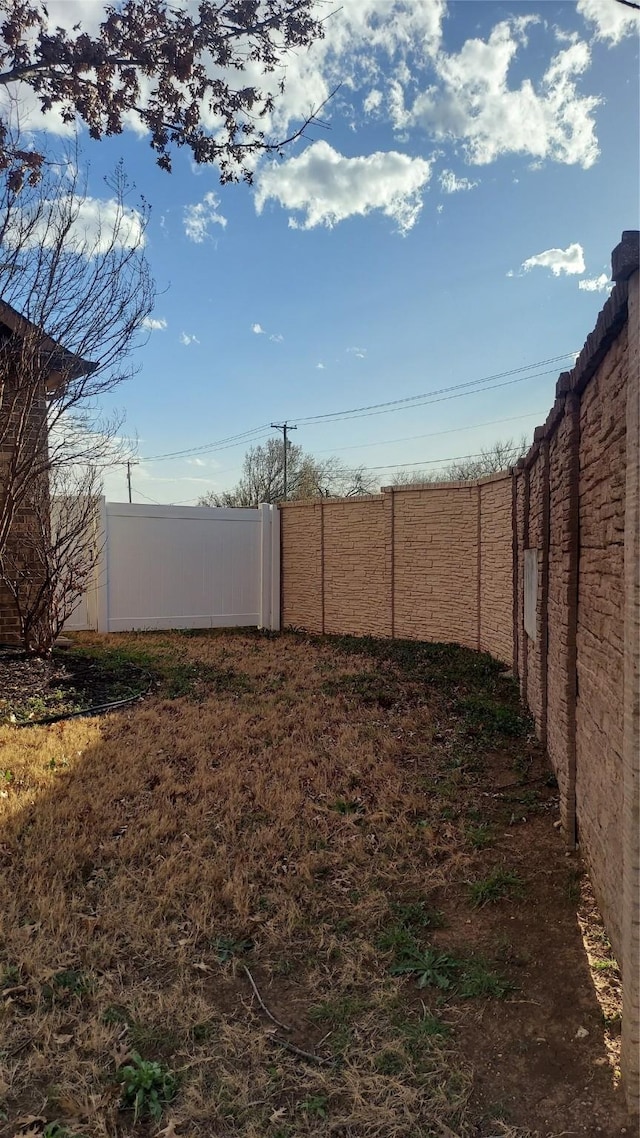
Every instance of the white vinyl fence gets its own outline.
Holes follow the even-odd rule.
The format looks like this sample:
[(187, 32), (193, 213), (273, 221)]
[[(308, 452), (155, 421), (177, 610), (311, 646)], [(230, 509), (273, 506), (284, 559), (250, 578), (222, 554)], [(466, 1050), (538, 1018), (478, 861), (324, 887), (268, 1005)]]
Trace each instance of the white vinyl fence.
[(65, 626), (67, 630), (93, 629), (102, 632), (156, 629), (252, 626), (278, 630), (280, 625), (280, 519), (277, 507), (262, 504), (258, 509), (164, 506), (112, 503), (102, 502), (94, 581)]

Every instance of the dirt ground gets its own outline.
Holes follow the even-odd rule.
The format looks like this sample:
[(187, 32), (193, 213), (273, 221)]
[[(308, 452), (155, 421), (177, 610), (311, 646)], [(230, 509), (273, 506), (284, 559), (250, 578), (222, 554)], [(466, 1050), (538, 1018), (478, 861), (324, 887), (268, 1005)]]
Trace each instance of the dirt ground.
[[(519, 1138), (634, 1134), (624, 1107), (617, 1066), (620, 1023), (619, 975), (577, 856), (566, 854), (558, 824), (557, 790), (508, 675), (490, 658), (451, 646), (226, 632), (77, 637), (68, 668), (81, 659), (102, 692), (123, 692), (136, 674), (145, 698), (115, 713), (24, 728), (0, 726), (0, 1138), (121, 1138), (158, 1134), (170, 1138)], [(51, 707), (45, 689), (34, 707)], [(21, 699), (18, 683), (4, 710)]]

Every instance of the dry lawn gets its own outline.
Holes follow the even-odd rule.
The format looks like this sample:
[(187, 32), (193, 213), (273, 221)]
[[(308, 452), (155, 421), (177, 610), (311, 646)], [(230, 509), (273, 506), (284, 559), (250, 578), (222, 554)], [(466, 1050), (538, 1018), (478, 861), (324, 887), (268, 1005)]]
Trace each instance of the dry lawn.
[[(90, 652), (109, 655), (112, 670), (127, 658), (158, 662), (161, 692), (117, 714), (28, 728), (0, 727), (0, 986), (3, 999), (0, 1074), (0, 1134), (67, 1138), (161, 1134), (189, 1138), (434, 1138), (623, 1133), (627, 1124), (615, 1073), (619, 1009), (618, 976), (596, 914), (579, 899), (584, 886), (578, 863), (564, 854), (553, 785), (509, 679), (489, 658), (450, 647), (228, 633), (199, 635), (159, 634), (77, 639)], [(122, 1108), (122, 1073), (135, 1053), (152, 1062), (163, 1113), (159, 1122)], [(269, 1010), (285, 1027), (270, 1021), (250, 981)], [(590, 972), (580, 928), (589, 939)]]

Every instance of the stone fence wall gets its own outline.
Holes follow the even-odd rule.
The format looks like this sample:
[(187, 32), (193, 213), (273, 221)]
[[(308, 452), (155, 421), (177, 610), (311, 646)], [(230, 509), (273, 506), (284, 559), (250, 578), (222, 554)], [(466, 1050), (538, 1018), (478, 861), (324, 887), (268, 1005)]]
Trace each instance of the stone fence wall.
[(640, 1102), (640, 820), (640, 428), (638, 232), (626, 232), (612, 255), (613, 290), (572, 370), (559, 376), (555, 402), (545, 424), (535, 430), (533, 448), (513, 470), (475, 482), (392, 488), (368, 498), (285, 503), (282, 507), (282, 624), (322, 632), (452, 641), (489, 652), (512, 667), (558, 778), (564, 827), (569, 847), (579, 842), (624, 977), (623, 1068), (629, 1102), (637, 1109)]

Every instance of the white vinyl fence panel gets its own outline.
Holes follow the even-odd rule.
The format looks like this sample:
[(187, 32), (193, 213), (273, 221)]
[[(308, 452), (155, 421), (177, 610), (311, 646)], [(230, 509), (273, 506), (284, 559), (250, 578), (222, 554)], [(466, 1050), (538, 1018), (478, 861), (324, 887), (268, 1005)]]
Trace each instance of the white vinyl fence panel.
[(103, 503), (95, 586), (96, 599), (94, 619), (90, 598), (83, 598), (67, 627), (79, 628), (86, 613), (87, 626), (106, 632), (153, 629), (255, 626), (279, 629), (280, 615), (280, 573), (279, 518), (277, 508), (266, 505), (255, 509), (163, 506), (131, 504)]

